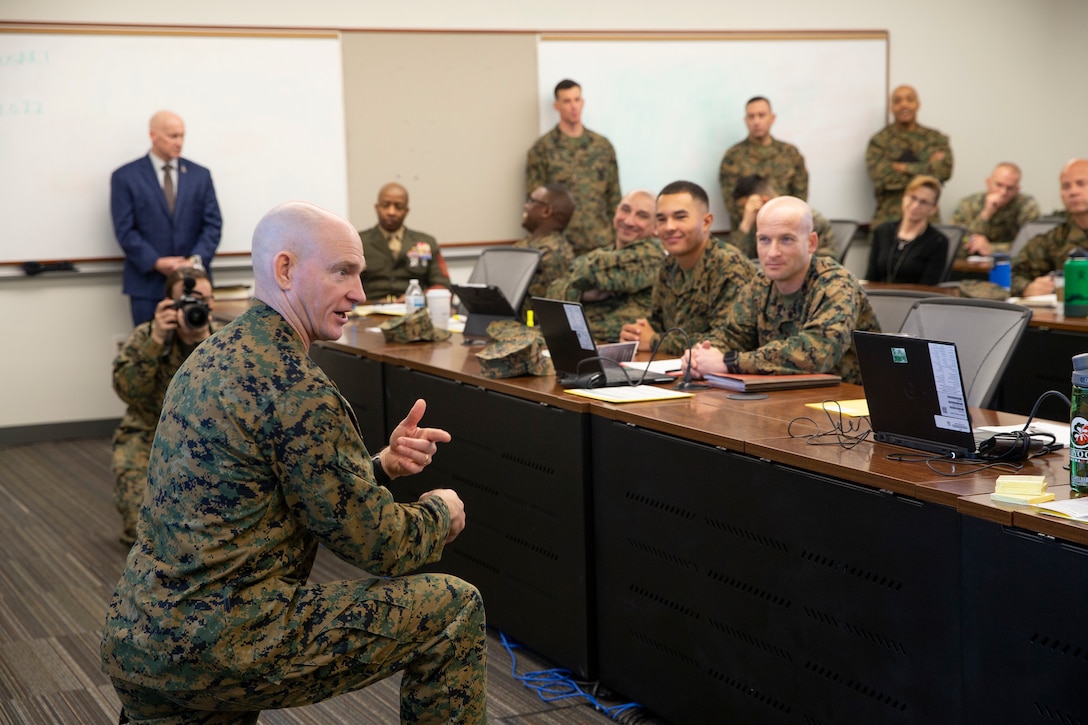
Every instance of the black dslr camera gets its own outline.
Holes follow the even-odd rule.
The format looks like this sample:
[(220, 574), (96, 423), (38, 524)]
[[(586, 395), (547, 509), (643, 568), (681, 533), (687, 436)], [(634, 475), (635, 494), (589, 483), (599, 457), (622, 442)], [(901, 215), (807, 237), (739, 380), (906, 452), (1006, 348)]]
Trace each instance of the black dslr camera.
[(184, 289), (182, 296), (172, 305), (172, 309), (182, 310), (187, 327), (194, 330), (201, 329), (207, 325), (210, 313), (210, 309), (206, 301), (201, 298), (194, 297), (192, 293), (196, 283), (195, 278), (187, 277), (183, 280)]

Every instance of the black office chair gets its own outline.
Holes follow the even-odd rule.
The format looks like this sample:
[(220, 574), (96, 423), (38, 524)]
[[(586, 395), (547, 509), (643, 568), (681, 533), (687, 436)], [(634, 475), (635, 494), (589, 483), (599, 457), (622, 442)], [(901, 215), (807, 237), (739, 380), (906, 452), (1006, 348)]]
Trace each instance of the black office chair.
[(956, 343), (962, 377), (970, 406), (989, 407), (1010, 359), (1031, 318), (1031, 309), (1019, 305), (990, 300), (943, 297), (933, 297), (915, 301), (899, 331), (913, 336)]
[(1045, 234), (1055, 227), (1062, 224), (1063, 218), (1045, 217), (1027, 222), (1022, 226), (1011, 244), (1009, 252), (1011, 258), (1015, 259), (1016, 256), (1031, 239), (1037, 236)]
[(506, 247), (488, 249), (481, 253), (468, 280), (469, 283), (495, 285), (500, 289), (514, 310), (519, 309), (535, 274), (541, 254), (539, 250), (525, 248)]
[(858, 222), (853, 220), (833, 219), (829, 221), (834, 233), (835, 243), (835, 256), (836, 260), (842, 263), (855, 234), (859, 226)]
[(869, 300), (881, 329), (884, 333), (892, 333), (899, 332), (908, 314), (916, 301), (936, 296), (931, 291), (896, 289), (873, 289), (867, 288), (865, 292)]
[(949, 281), (953, 267), (963, 240), (968, 230), (964, 227), (956, 225), (934, 224), (934, 228), (941, 232), (947, 237), (949, 242), (947, 251), (946, 262), (939, 282), (945, 282)]

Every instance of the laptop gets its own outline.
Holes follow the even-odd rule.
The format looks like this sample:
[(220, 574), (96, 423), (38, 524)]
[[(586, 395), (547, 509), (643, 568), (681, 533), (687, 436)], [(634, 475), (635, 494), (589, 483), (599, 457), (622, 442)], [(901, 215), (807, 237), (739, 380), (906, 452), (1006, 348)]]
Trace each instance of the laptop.
[(658, 384), (676, 382), (676, 377), (650, 372), (642, 379), (642, 371), (623, 367), (613, 361), (604, 364), (599, 358), (608, 356), (594, 342), (584, 310), (581, 303), (533, 297), (532, 303), (535, 319), (543, 334), (560, 384), (564, 387), (606, 387), (636, 384), (640, 382)]
[(992, 433), (973, 430), (955, 344), (896, 334), (854, 331), (854, 343), (861, 371), (874, 440), (957, 458), (979, 458), (978, 443), (991, 437)]

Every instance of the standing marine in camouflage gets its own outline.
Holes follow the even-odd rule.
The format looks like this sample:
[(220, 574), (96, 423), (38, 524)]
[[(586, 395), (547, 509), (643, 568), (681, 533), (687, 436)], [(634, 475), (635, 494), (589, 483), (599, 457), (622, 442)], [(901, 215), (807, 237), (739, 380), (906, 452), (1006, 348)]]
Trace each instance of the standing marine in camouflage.
[[(746, 257), (753, 259), (757, 257), (756, 233), (756, 217), (760, 208), (768, 201), (780, 195), (768, 180), (758, 175), (746, 175), (739, 179), (733, 193), (743, 212), (740, 224), (731, 231), (728, 238), (729, 243), (737, 247)], [(813, 224), (819, 240), (816, 255), (837, 257), (840, 242), (829, 220), (816, 210), (812, 209)], [(850, 240), (843, 240), (843, 245)]]
[(618, 342), (622, 325), (633, 320), (650, 316), (652, 311), (652, 289), (665, 255), (660, 243), (654, 237), (656, 206), (654, 198), (649, 192), (640, 190), (627, 193), (617, 207), (613, 222), (616, 238), (614, 247), (597, 249), (575, 259), (568, 274), (550, 284), (547, 294), (549, 298), (581, 302), (594, 339), (606, 342)]
[(575, 209), (573, 201), (568, 191), (561, 184), (549, 184), (532, 190), (524, 204), (522, 225), (531, 235), (515, 243), (514, 247), (535, 249), (541, 252), (539, 263), (519, 312), (522, 320), (526, 319), (527, 312), (532, 309), (531, 297), (546, 297), (549, 285), (569, 272), (574, 256), (564, 232)]
[[(485, 721), (485, 620), (478, 590), (454, 576), (406, 573), (437, 559), (465, 526), (464, 505), (452, 489), (429, 490), (415, 504), (397, 504), (384, 482), (423, 470), (449, 433), (418, 426), (427, 406), (420, 399), (393, 432), (389, 447), (370, 457), (349, 404), (307, 353), (312, 342), (339, 338), (353, 306), (364, 301), (359, 275), (365, 264), (360, 238), (349, 223), (312, 204), (292, 202), (273, 209), (257, 224), (252, 249), (256, 304), (199, 347), (182, 366), (169, 389), (151, 457), (147, 495), (133, 547), (107, 612), (101, 649), (103, 668), (115, 687), (127, 717), (136, 722), (257, 723), (260, 710), (310, 704), (402, 672), (400, 717), (410, 723), (477, 723)], [(309, 586), (307, 581), (319, 545), (361, 568), (361, 578)]]
[(979, 255), (988, 256), (995, 251), (1008, 252), (1021, 226), (1040, 217), (1040, 209), (1035, 199), (1031, 196), (1020, 193), (1021, 169), (1010, 161), (999, 164), (985, 181), (986, 191), (976, 193), (961, 200), (952, 215), (951, 223), (968, 229), (968, 236), (961, 245), (958, 256)]
[[(873, 228), (883, 223), (900, 218), (903, 190), (916, 175), (932, 175), (945, 182), (952, 176), (953, 158), (948, 137), (936, 130), (920, 126), (915, 118), (920, 104), (916, 92), (912, 87), (903, 85), (895, 89), (891, 97), (892, 113), (895, 121), (870, 139), (866, 154), (866, 163), (869, 175), (873, 183), (877, 206), (871, 224)], [(933, 223), (941, 222), (938, 208), (931, 219)]]
[(853, 345), (853, 330), (880, 330), (865, 292), (849, 272), (831, 258), (814, 256), (817, 242), (808, 205), (793, 197), (778, 197), (764, 205), (757, 218), (760, 270), (738, 297), (724, 325), (693, 350), (692, 373), (697, 376), (725, 372), (762, 374), (829, 373), (840, 375), (844, 381), (861, 384), (860, 371)]
[(795, 146), (772, 137), (770, 131), (776, 117), (772, 112), (769, 100), (758, 95), (747, 102), (744, 121), (748, 129), (747, 138), (728, 149), (724, 155), (720, 166), (719, 179), (723, 198), (729, 213), (733, 231), (737, 229), (743, 216), (743, 206), (739, 204), (735, 194), (736, 185), (742, 176), (759, 175), (767, 179), (779, 192), (807, 200), (808, 188), (808, 174), (803, 156)]
[(653, 288), (651, 315), (622, 326), (619, 341), (639, 341), (638, 350), (647, 351), (660, 343), (659, 355), (677, 356), (687, 349), (687, 340), (679, 333), (664, 334), (674, 328), (683, 329), (691, 343), (701, 339), (723, 323), (724, 317), (742, 288), (755, 272), (754, 266), (733, 247), (710, 237), (713, 216), (709, 211), (709, 199), (703, 187), (688, 181), (676, 181), (666, 186), (657, 197), (657, 233), (669, 256), (661, 266)]
[(559, 122), (554, 128), (535, 142), (528, 152), (526, 168), (526, 192), (531, 193), (535, 189), (549, 183), (560, 183), (567, 187), (574, 200), (575, 211), (566, 234), (576, 256), (596, 248), (612, 246), (610, 217), (620, 199), (619, 174), (615, 151), (608, 139), (585, 128), (581, 119), (584, 102), (579, 84), (571, 80), (564, 80), (556, 85), (554, 107), (559, 115)]
[(1055, 293), (1054, 279), (1051, 273), (1062, 269), (1071, 252), (1079, 249), (1088, 251), (1088, 159), (1073, 159), (1064, 166), (1060, 175), (1060, 193), (1067, 215), (1066, 221), (1045, 234), (1037, 236), (1030, 240), (1012, 262), (1011, 296), (1031, 296)]
[(215, 330), (209, 317), (200, 327), (190, 328), (183, 310), (174, 308), (174, 303), (183, 295), (186, 278), (194, 281), (187, 297), (211, 304), (212, 288), (206, 272), (189, 267), (180, 267), (168, 275), (165, 286), (166, 297), (158, 303), (153, 319), (137, 326), (123, 345), (113, 363), (113, 389), (128, 406), (113, 438), (112, 467), (115, 477), (113, 496), (115, 505), (122, 518), (121, 542), (129, 546), (134, 542), (137, 521), (146, 486), (149, 457), (165, 394), (176, 371), (195, 348)]

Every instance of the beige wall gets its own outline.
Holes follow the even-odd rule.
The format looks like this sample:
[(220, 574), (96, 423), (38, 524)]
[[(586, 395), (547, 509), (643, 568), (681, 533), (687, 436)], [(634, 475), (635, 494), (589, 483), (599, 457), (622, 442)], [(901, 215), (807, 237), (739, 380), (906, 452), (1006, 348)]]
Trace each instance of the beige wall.
[[(1088, 26), (1088, 3), (1081, 0), (918, 0), (891, 4), (861, 0), (781, 0), (775, 4), (693, 0), (676, 6), (643, 0), (589, 3), (584, 0), (554, 0), (546, 5), (490, 0), (485, 2), (411, 1), (381, 3), (347, 0), (214, 2), (207, 0), (160, 4), (123, 0), (6, 0), (0, 8), (0, 20), (30, 22), (302, 27), (419, 30), (786, 30), (887, 29), (890, 33), (890, 82), (915, 84), (923, 101), (920, 120), (951, 135), (956, 170), (944, 196), (946, 215), (957, 198), (978, 189), (995, 161), (1015, 159), (1025, 170), (1024, 186), (1049, 210), (1060, 206), (1056, 179), (1060, 164), (1074, 155), (1088, 155), (1083, 119), (1088, 118), (1088, 97), (1073, 88), (1084, 78), (1083, 29)], [(113, 338), (129, 331), (128, 313), (116, 273), (78, 279), (0, 280), (0, 338), (6, 342), (0, 368), (5, 394), (0, 410), (0, 427), (117, 417), (124, 410), (109, 388)], [(530, 35), (480, 33), (459, 36), (429, 35), (428, 47), (443, 47), (442, 53), (422, 52), (402, 60), (407, 73), (448, 75), (452, 99), (435, 108), (428, 98), (412, 97), (411, 88), (392, 88), (367, 72), (367, 65), (376, 63), (378, 48), (355, 48), (365, 37), (345, 34), (347, 83), (373, 84), (372, 107), (389, 106), (407, 123), (421, 123), (424, 129), (471, 127), (475, 112), (509, 114), (511, 135), (529, 141), (535, 133), (535, 109), (516, 92), (502, 98), (486, 98), (488, 86), (458, 85), (463, 73), (500, 80), (506, 73), (523, 72), (535, 39)], [(450, 164), (467, 166), (463, 183), (472, 184), (472, 163), (494, 164), (491, 171), (509, 175), (510, 189), (474, 189), (471, 203), (433, 217), (443, 190), (412, 174), (418, 154), (436, 152), (408, 143), (390, 145), (362, 134), (358, 114), (371, 112), (363, 105), (348, 108), (349, 189), (352, 221), (361, 226), (373, 224), (372, 201), (378, 185), (391, 175), (402, 174), (413, 191), (411, 223), (423, 229), (446, 226), (472, 239), (478, 220), (511, 214), (510, 203), (521, 196), (520, 159), (481, 159), (474, 149), (451, 146), (440, 151)], [(669, 88), (650, 88), (635, 102), (669, 104)], [(509, 42), (508, 64), (488, 59), (493, 46)], [(504, 224), (511, 238), (517, 234), (517, 208)], [(535, 88), (525, 88), (525, 99), (534, 98)]]

